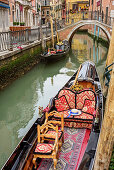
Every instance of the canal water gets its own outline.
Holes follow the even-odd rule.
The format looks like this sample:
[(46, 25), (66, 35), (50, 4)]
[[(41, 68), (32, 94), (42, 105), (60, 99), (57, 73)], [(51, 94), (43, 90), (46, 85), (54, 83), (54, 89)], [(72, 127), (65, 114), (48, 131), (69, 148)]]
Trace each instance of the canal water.
[(100, 76), (100, 80), (102, 81), (103, 72), (105, 65), (106, 57), (108, 49), (99, 44), (92, 39), (86, 34), (75, 34), (72, 40), (71, 49), (68, 55), (64, 59), (51, 63), (42, 62), (35, 66), (32, 70), (22, 77), (14, 82), (8, 87), (4, 90), (0, 92), (0, 168), (1, 168), (12, 152), (23, 136), (24, 136), (35, 121), (40, 116), (38, 113), (38, 107), (41, 106), (46, 107), (50, 98), (52, 98), (57, 92), (69, 79), (78, 68), (80, 64), (87, 60), (90, 60), (96, 63), (97, 70)]

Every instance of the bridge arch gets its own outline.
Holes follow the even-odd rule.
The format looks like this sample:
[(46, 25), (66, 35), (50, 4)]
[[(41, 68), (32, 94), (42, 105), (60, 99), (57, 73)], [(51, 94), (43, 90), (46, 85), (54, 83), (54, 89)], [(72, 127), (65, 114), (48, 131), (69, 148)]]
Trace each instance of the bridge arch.
[[(108, 30), (106, 25), (98, 21), (94, 20), (84, 20), (80, 21), (74, 24), (76, 25), (70, 32), (67, 37), (68, 41), (70, 41), (76, 30), (82, 27), (82, 26), (89, 25), (95, 25), (101, 28), (106, 35), (108, 40), (110, 41), (111, 36), (109, 31)], [(111, 27), (108, 28), (111, 29)]]

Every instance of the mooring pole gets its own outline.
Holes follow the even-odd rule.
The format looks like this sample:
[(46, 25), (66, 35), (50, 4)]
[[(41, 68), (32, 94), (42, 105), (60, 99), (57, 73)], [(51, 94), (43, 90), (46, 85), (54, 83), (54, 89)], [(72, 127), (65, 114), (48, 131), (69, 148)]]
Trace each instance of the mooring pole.
[(54, 41), (53, 28), (53, 21), (51, 15), (50, 17), (51, 29), (52, 42), (52, 45), (54, 49)]
[[(97, 147), (96, 155), (95, 157), (94, 170), (108, 170), (109, 168), (110, 161), (114, 144), (114, 94), (114, 64), (113, 66), (111, 76), (110, 82), (109, 85), (108, 93), (106, 101), (104, 117), (102, 125), (101, 130)], [(110, 43), (110, 45), (107, 60), (109, 57), (110, 64), (114, 59), (114, 27), (113, 25), (112, 35)]]

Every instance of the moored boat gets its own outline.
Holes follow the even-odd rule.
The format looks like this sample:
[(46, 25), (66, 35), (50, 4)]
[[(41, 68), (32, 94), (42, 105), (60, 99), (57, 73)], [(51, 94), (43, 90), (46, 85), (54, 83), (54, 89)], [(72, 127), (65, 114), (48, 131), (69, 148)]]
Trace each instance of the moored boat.
[(61, 41), (63, 42), (59, 42), (57, 43), (55, 48), (52, 48), (48, 49), (48, 51), (41, 55), (42, 57), (43, 58), (47, 60), (55, 60), (56, 61), (58, 59), (63, 58), (68, 54), (70, 47), (69, 42), (66, 40)]
[[(45, 114), (48, 110), (48, 113), (55, 111), (55, 116), (52, 118), (55, 120), (59, 119), (57, 112), (64, 113), (64, 124), (65, 128), (64, 132), (65, 140), (62, 146), (57, 166), (66, 168), (70, 166), (76, 169), (83, 169), (84, 167), (88, 167), (88, 169), (93, 166), (94, 158), (101, 126), (103, 117), (103, 99), (101, 87), (98, 75), (96, 71), (95, 65), (89, 61), (82, 64), (82, 65), (79, 69), (70, 79), (65, 85), (50, 102), (50, 105), (42, 112), (42, 117), (36, 120), (36, 121), (26, 135), (21, 141), (5, 164), (2, 169), (33, 169), (33, 164), (32, 162), (34, 149), (37, 143), (37, 126), (38, 124), (42, 125), (45, 120)], [(45, 163), (45, 169), (52, 169), (54, 164), (44, 160), (38, 159), (38, 169), (42, 168)], [(76, 109), (82, 112), (78, 116), (76, 110)], [(71, 147), (74, 152), (70, 153)], [(66, 159), (70, 157), (72, 159)], [(69, 157), (67, 156), (69, 153)]]

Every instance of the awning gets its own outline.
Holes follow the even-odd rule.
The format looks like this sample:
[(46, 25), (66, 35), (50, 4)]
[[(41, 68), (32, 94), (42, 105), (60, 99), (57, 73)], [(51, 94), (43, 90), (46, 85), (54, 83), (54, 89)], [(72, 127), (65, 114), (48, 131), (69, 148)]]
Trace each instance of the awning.
[(7, 4), (3, 3), (0, 2), (0, 7), (6, 8), (10, 8), (11, 7)]

